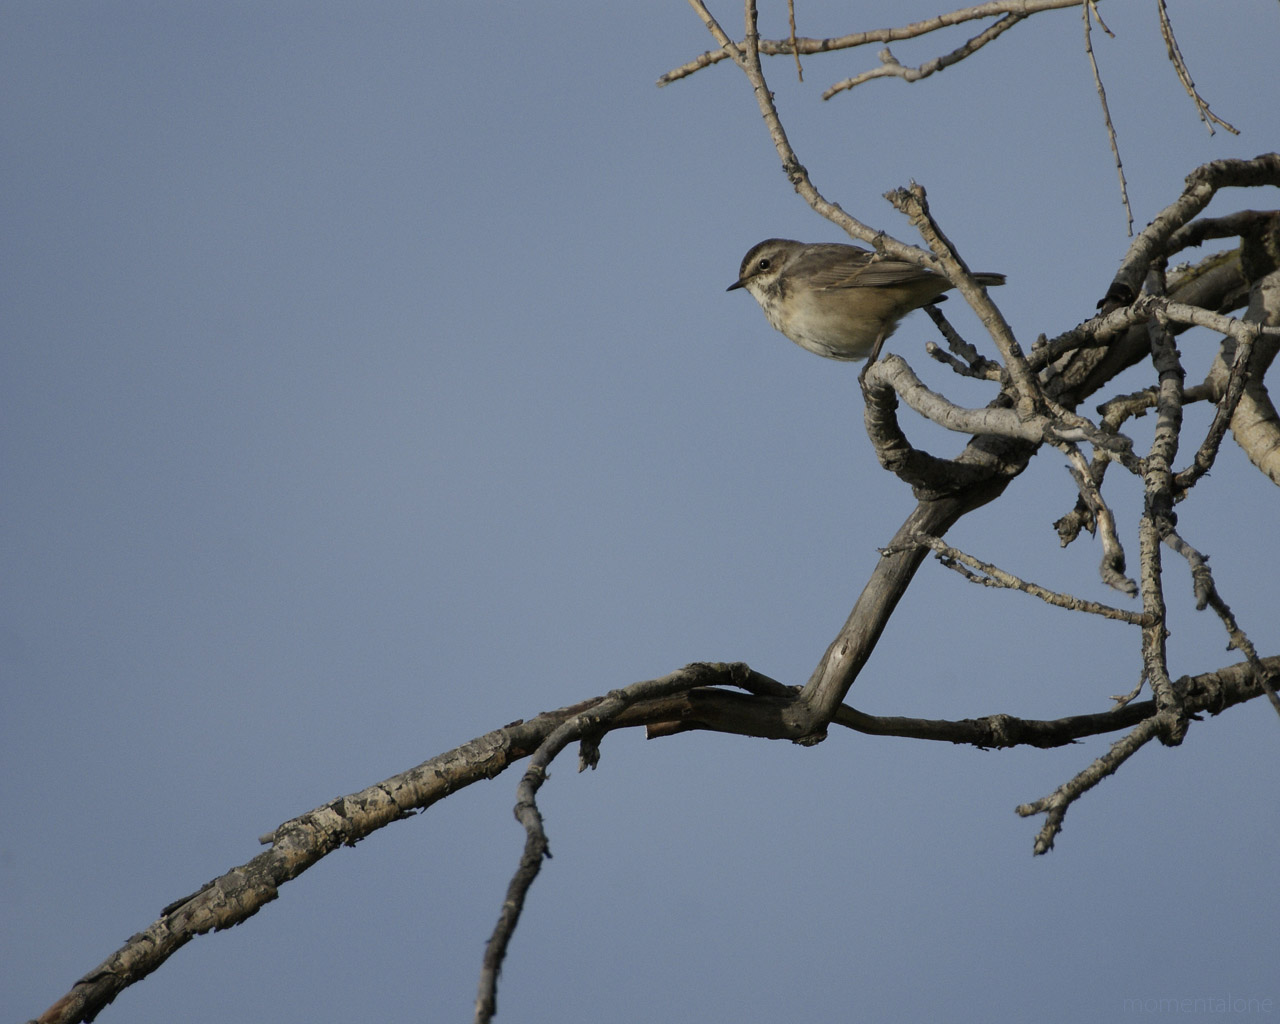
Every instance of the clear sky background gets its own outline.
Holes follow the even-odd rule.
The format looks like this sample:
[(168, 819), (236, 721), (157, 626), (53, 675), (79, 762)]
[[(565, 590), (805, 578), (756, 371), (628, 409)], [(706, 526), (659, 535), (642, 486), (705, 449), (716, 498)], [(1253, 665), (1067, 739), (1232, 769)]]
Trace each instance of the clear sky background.
[[(805, 681), (913, 499), (878, 467), (862, 429), (856, 366), (815, 358), (772, 331), (748, 295), (724, 293), (749, 245), (769, 236), (840, 240), (788, 187), (744, 79), (728, 62), (661, 91), (654, 79), (712, 45), (685, 3), (9, 3), (0, 7), (3, 618), (0, 624), (0, 1018), (32, 1018), (172, 901), (257, 853), (260, 833), (498, 726), (699, 660), (741, 660), (788, 683)], [(1267, 998), (1279, 1014), (1275, 889), (1277, 720), (1263, 701), (1193, 726), (1180, 749), (1150, 748), (1075, 806), (1051, 855), (1030, 855), (1039, 822), (1014, 815), (1104, 752), (1113, 736), (1054, 751), (991, 751), (837, 732), (816, 748), (714, 735), (608, 737), (599, 770), (578, 776), (568, 755), (541, 793), (554, 855), (533, 890), (498, 992), (500, 1021), (1126, 1021), (1125, 999)], [(765, 67), (796, 149), (819, 187), (861, 219), (915, 241), (881, 193), (915, 178), (972, 267), (1009, 273), (996, 297), (1025, 344), (1089, 317), (1128, 244), (1114, 171), (1082, 42), (1078, 10), (1036, 17), (964, 64), (922, 83), (874, 82), (824, 105), (822, 88), (874, 64), (876, 47), (806, 60), (802, 86), (788, 57)], [(523, 842), (509, 772), (325, 859), (243, 927), (198, 939), (102, 1013), (101, 1022), (469, 1020), (480, 957)], [(1138, 679), (1137, 633), (972, 585), (927, 562), (849, 699), (873, 714), (1046, 717), (1100, 710)], [(1152, 4), (1102, 4), (1116, 40), (1094, 31), (1140, 228), (1202, 161), (1278, 148), (1275, 0), (1170, 0), (1195, 83), (1242, 135), (1207, 134), (1165, 59)], [(1280, 651), (1276, 494), (1231, 443), (1180, 521), (1263, 654)], [(1060, 457), (1047, 452), (1005, 496), (956, 527), (953, 543), (1046, 585), (1110, 603), (1090, 539), (1061, 551), (1051, 525), (1075, 500)], [(1217, 619), (1192, 610), (1186, 568), (1169, 558), (1175, 675), (1234, 662)], [(907, 22), (944, 4), (797, 2), (799, 34), (820, 36)], [(919, 313), (890, 342), (933, 382), (977, 405), (991, 393), (927, 365), (931, 323)], [(1109, 477), (1133, 563), (1138, 484)], [(1193, 380), (1207, 367), (1216, 339), (1200, 332), (1180, 341)], [(927, 60), (974, 33), (893, 47), (902, 62)], [(912, 437), (947, 455), (965, 440), (907, 420)], [(1271, 191), (1220, 197), (1211, 211), (1277, 205)], [(785, 5), (770, 3), (764, 32), (785, 34)], [(740, 34), (739, 7), (714, 8)], [(1108, 395), (1147, 384), (1133, 373)]]

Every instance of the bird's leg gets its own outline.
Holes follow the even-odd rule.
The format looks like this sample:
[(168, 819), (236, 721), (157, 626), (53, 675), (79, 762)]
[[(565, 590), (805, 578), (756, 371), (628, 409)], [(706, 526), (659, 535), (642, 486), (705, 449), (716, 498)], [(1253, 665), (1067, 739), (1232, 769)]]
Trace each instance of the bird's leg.
[(865, 376), (872, 364), (876, 362), (888, 333), (886, 330), (882, 329), (878, 334), (859, 376), (860, 382), (865, 378)]

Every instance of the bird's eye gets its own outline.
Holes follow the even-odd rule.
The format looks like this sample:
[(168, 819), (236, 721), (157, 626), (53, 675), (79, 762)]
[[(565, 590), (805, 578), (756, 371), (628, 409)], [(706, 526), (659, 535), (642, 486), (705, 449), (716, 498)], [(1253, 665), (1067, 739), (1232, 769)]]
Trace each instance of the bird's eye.
[(757, 264), (757, 271), (766, 271), (770, 269), (771, 265), (771, 260), (768, 258), (761, 258)]

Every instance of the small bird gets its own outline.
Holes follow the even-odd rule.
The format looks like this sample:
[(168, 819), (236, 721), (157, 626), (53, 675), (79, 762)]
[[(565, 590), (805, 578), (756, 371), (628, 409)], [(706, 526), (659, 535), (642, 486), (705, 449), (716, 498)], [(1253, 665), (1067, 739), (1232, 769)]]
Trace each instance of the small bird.
[[(758, 301), (771, 325), (804, 349), (829, 358), (848, 361), (876, 358), (883, 344), (908, 312), (943, 299), (942, 293), (954, 287), (946, 278), (930, 270), (894, 258), (882, 258), (860, 247), (834, 243), (808, 244), (786, 239), (767, 239), (751, 248), (742, 261), (738, 279), (727, 290), (745, 289)], [(981, 273), (973, 275), (984, 287), (1004, 284), (1005, 274)]]

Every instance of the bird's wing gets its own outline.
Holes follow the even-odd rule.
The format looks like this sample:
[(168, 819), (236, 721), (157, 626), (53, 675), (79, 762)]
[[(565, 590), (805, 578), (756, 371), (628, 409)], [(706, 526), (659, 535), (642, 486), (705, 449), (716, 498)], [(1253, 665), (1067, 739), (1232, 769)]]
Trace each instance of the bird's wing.
[(887, 259), (873, 259), (873, 253), (854, 246), (831, 244), (812, 247), (813, 251), (794, 269), (804, 271), (814, 287), (831, 289), (900, 286), (938, 278), (933, 272), (901, 260)]

